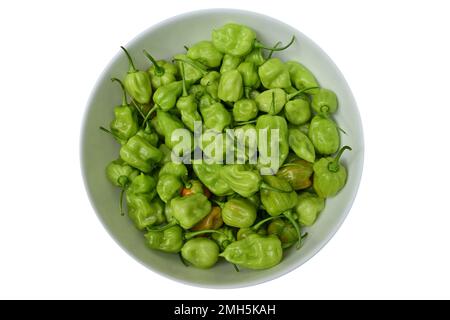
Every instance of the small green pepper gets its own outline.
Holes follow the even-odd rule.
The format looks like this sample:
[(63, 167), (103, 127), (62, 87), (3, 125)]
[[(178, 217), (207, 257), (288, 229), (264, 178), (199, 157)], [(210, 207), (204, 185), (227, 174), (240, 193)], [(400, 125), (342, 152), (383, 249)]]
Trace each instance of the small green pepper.
[(313, 173), (313, 165), (307, 161), (299, 159), (284, 165), (280, 168), (276, 175), (288, 181), (294, 190), (299, 190), (309, 188), (312, 184), (311, 177)]
[(254, 65), (258, 67), (262, 65), (266, 60), (266, 59), (263, 54), (262, 49), (263, 48), (258, 47), (254, 47), (251, 52), (245, 57), (245, 61), (254, 63)]
[(233, 116), (234, 120), (239, 122), (252, 120), (253, 119), (257, 117), (258, 113), (258, 109), (255, 101), (251, 99), (242, 99), (234, 103), (233, 110)]
[(221, 168), (220, 173), (220, 178), (234, 191), (243, 197), (249, 197), (253, 195), (260, 190), (262, 179), (258, 172), (254, 170), (247, 169), (245, 165), (234, 164), (232, 165), (226, 165)]
[(315, 161), (315, 149), (313, 144), (306, 134), (303, 133), (300, 129), (294, 128), (289, 128), (289, 132), (288, 136), (290, 149), (291, 148), (298, 157), (312, 163)]
[(259, 67), (258, 72), (261, 82), (264, 87), (268, 89), (283, 88), (287, 88), (291, 87), (291, 84), (288, 67), (278, 58), (271, 58)]
[(120, 48), (125, 52), (129, 63), (129, 69), (127, 74), (124, 79), (123, 83), (126, 90), (130, 96), (140, 104), (145, 104), (149, 102), (152, 94), (152, 89), (151, 85), (150, 78), (147, 72), (137, 70), (131, 57), (127, 50), (123, 47)]
[(225, 72), (221, 75), (218, 88), (218, 97), (222, 100), (228, 102), (235, 102), (239, 100), (243, 95), (243, 80), (241, 74), (238, 70), (232, 70)]
[(186, 83), (184, 73), (184, 63), (182, 63), (182, 72), (183, 94), (178, 100), (176, 104), (177, 109), (180, 111), (182, 121), (190, 131), (194, 132), (195, 122), (201, 122), (202, 118), (197, 110), (197, 102), (195, 96), (188, 94), (186, 87)]
[(242, 61), (242, 57), (234, 56), (229, 54), (225, 54), (223, 57), (222, 66), (221, 64), (220, 72), (221, 74), (227, 71), (233, 70), (237, 68), (241, 62)]
[(154, 165), (162, 159), (162, 153), (159, 149), (152, 145), (143, 138), (137, 135), (133, 136), (135, 137), (130, 138), (126, 144), (121, 147), (120, 152), (120, 156), (125, 162), (138, 169), (146, 173), (150, 172), (154, 167)]
[(288, 121), (292, 124), (297, 125), (301, 125), (306, 123), (310, 120), (311, 116), (311, 110), (309, 102), (306, 98), (299, 98), (287, 102), (284, 107), (285, 111), (285, 116)]
[(219, 132), (214, 129), (208, 129), (204, 131), (201, 137), (200, 144), (200, 148), (202, 151), (204, 156), (204, 160), (209, 163), (223, 163), (225, 158), (227, 149), (226, 140), (226, 134)]
[(224, 251), (219, 255), (223, 257), (229, 262), (245, 268), (253, 269), (257, 270), (270, 268), (276, 265), (281, 261), (283, 254), (282, 246), (280, 240), (275, 236), (264, 237), (254, 234), (244, 239), (232, 243), (226, 247)]
[(338, 103), (336, 94), (332, 91), (324, 88), (320, 88), (317, 92), (312, 95), (312, 102), (311, 104), (314, 111), (320, 114), (327, 115), (336, 112), (338, 107)]
[(170, 149), (164, 144), (160, 144), (159, 149), (162, 153), (163, 155), (162, 160), (159, 162), (163, 165), (172, 161), (171, 157), (172, 153)]
[(311, 87), (299, 91), (295, 91), (289, 94), (287, 94), (284, 90), (277, 88), (269, 90), (264, 91), (258, 95), (255, 99), (259, 110), (263, 112), (270, 113), (268, 114), (274, 115), (278, 114), (282, 110), (286, 103), (295, 97), (301, 94), (314, 88), (315, 87)]
[(181, 54), (179, 54), (174, 56), (174, 61), (178, 62), (177, 63), (178, 68), (181, 74), (181, 66), (183, 61), (185, 75), (185, 79), (189, 84), (195, 83), (201, 79), (207, 72), (207, 68), (199, 62), (191, 59), (186, 56), (187, 55)]
[(218, 99), (218, 92), (220, 77), (220, 73), (216, 71), (212, 71), (208, 73), (200, 80), (200, 84), (205, 87), (206, 92), (211, 95), (212, 98), (217, 99)]
[(199, 84), (195, 84), (197, 85), (191, 85), (188, 91), (189, 94), (194, 96), (195, 97), (198, 102), (202, 96), (206, 93), (206, 88), (203, 86)]
[(216, 230), (219, 231), (211, 234), (211, 238), (218, 244), (221, 251), (222, 251), (230, 244), (236, 240), (233, 231), (230, 227), (224, 226), (221, 228)]
[(224, 107), (222, 103), (216, 102), (208, 106), (200, 106), (200, 111), (203, 118), (205, 127), (209, 129), (212, 129), (218, 132), (222, 132), (224, 129), (230, 125), (232, 121), (232, 117), (229, 111)]
[(340, 158), (345, 150), (353, 150), (348, 146), (344, 146), (339, 151), (335, 158), (330, 157), (322, 158), (313, 165), (314, 174), (314, 178), (313, 185), (314, 189), (319, 196), (324, 198), (333, 196), (337, 194), (344, 186), (346, 182), (347, 178), (347, 171), (345, 167), (339, 163)]
[(214, 206), (213, 206), (210, 213), (193, 227), (190, 229), (194, 231), (207, 230), (214, 230), (220, 228), (223, 224), (222, 211), (220, 207)]
[(141, 137), (152, 145), (156, 147), (158, 145), (159, 139), (158, 134), (155, 132), (153, 132), (149, 124), (147, 122), (144, 129), (139, 129), (139, 131), (135, 134)]
[(148, 70), (152, 86), (155, 90), (162, 86), (164, 86), (170, 83), (175, 82), (178, 72), (176, 66), (164, 60), (157, 61), (145, 50), (143, 50), (144, 54), (153, 64)]
[(233, 190), (230, 187), (224, 180), (220, 179), (220, 171), (222, 167), (220, 164), (208, 164), (204, 162), (200, 163), (194, 163), (193, 166), (194, 171), (198, 178), (214, 195), (219, 196), (224, 196), (228, 195), (233, 194)]
[[(318, 87), (319, 85), (313, 74), (306, 67), (300, 63), (296, 61), (289, 61), (284, 64), (287, 66), (292, 84), (299, 90), (311, 87)], [(315, 93), (317, 90), (316, 88), (313, 92), (312, 90), (311, 93)]]
[(298, 241), (298, 235), (294, 226), (289, 222), (282, 219), (275, 219), (268, 225), (267, 230), (268, 234), (277, 236), (280, 240), (283, 248), (287, 248), (291, 246)]
[(117, 159), (109, 163), (106, 168), (106, 175), (109, 181), (113, 184), (118, 187), (123, 188), (127, 187), (129, 183), (130, 183), (138, 176), (139, 172), (135, 169), (127, 164), (121, 159)]
[(159, 196), (166, 204), (172, 199), (178, 196), (183, 188), (183, 184), (181, 180), (176, 176), (172, 174), (164, 174), (160, 175), (157, 183), (156, 189)]
[(148, 231), (145, 235), (146, 241), (149, 248), (169, 253), (176, 253), (180, 252), (183, 245), (183, 231), (181, 227), (176, 225), (161, 231), (153, 230)]
[(187, 52), (187, 57), (193, 60), (195, 60), (210, 68), (215, 68), (220, 66), (223, 56), (223, 54), (216, 49), (212, 42), (208, 41), (200, 41), (189, 48)]
[(179, 178), (184, 181), (187, 179), (188, 175), (188, 171), (185, 164), (181, 163), (168, 162), (163, 165), (158, 174), (159, 177), (166, 174), (170, 174), (175, 176)]
[(210, 94), (206, 93), (202, 95), (199, 100), (199, 107), (200, 111), (212, 105), (217, 102), (216, 100), (212, 98)]
[(181, 252), (183, 259), (190, 263), (195, 267), (205, 269), (210, 268), (215, 265), (218, 260), (219, 254), (219, 248), (217, 244), (213, 240), (206, 238), (195, 238), (187, 241), (182, 248)]
[(175, 107), (178, 97), (182, 94), (183, 86), (182, 81), (176, 81), (159, 87), (155, 92), (153, 96), (153, 100), (156, 106), (158, 106), (162, 111), (167, 111)]
[(114, 108), (114, 113), (115, 117), (110, 126), (111, 131), (120, 144), (124, 144), (130, 138), (136, 134), (139, 128), (138, 123), (137, 116), (134, 107), (132, 107), (128, 104), (127, 99), (126, 92), (124, 86), (120, 80), (116, 78), (110, 79), (119, 83), (123, 90), (122, 103), (121, 105)]
[(183, 197), (178, 197), (171, 200), (169, 204), (171, 208), (172, 214), (176, 221), (178, 221), (179, 225), (185, 229), (190, 229), (208, 215), (211, 210), (211, 204), (206, 196), (202, 194), (197, 193)]
[(297, 214), (299, 223), (305, 226), (309, 226), (313, 225), (317, 218), (320, 212), (324, 209), (325, 205), (325, 199), (318, 197), (318, 196), (308, 192), (303, 193), (299, 194), (297, 204), (295, 210)]
[(264, 181), (273, 188), (278, 189), (283, 191), (283, 192), (272, 190), (267, 190), (265, 189), (261, 190), (261, 201), (263, 205), (265, 210), (272, 216), (278, 216), (286, 211), (295, 207), (297, 200), (297, 194), (293, 189), (289, 182), (280, 177), (274, 176), (263, 176)]
[[(158, 126), (160, 127), (163, 134), (165, 138), (165, 145), (171, 149), (172, 149), (176, 146), (180, 147), (181, 146), (183, 150), (188, 149), (192, 149), (193, 145), (192, 140), (193, 142), (193, 133), (186, 129), (184, 125), (178, 118), (171, 114), (158, 109), (157, 112), (157, 116)], [(185, 129), (190, 137), (190, 141), (183, 141), (187, 146), (182, 146), (181, 143), (176, 135), (173, 135), (174, 131), (178, 129)]]
[(252, 202), (244, 198), (232, 198), (223, 205), (222, 212), (222, 217), (224, 222), (228, 225), (233, 227), (244, 228), (250, 227), (254, 222), (256, 218), (256, 209)]
[(239, 65), (237, 69), (240, 73), (242, 77), (244, 87), (256, 88), (255, 89), (259, 87), (261, 83), (259, 78), (258, 71), (256, 65), (252, 62), (248, 61), (244, 61)]
[(334, 153), (338, 150), (340, 143), (340, 138), (338, 129), (336, 123), (327, 117), (316, 115), (312, 120), (310, 124), (309, 129), (308, 135), (315, 148), (318, 153), (325, 155), (329, 155)]
[(225, 54), (229, 54), (235, 56), (244, 56), (249, 53), (252, 49), (256, 38), (255, 32), (251, 29), (245, 26), (233, 23), (229, 23), (218, 29), (212, 31), (212, 41), (214, 46), (221, 52)]

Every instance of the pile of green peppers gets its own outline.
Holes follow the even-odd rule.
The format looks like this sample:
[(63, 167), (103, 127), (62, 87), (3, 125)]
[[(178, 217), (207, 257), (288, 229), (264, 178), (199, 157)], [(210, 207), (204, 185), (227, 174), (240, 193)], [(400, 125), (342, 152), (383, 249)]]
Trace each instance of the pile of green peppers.
[[(335, 196), (346, 184), (347, 170), (340, 160), (344, 151), (352, 148), (340, 145), (340, 129), (331, 116), (338, 110), (338, 99), (334, 92), (321, 86), (311, 71), (298, 61), (285, 62), (273, 56), (274, 52), (287, 49), (294, 39), (288, 45), (269, 47), (257, 40), (257, 34), (247, 26), (231, 23), (212, 31), (212, 40), (201, 41), (184, 48), (186, 52), (174, 55), (172, 61), (156, 60), (147, 50), (142, 51), (152, 65), (146, 70), (137, 69), (129, 52), (122, 47), (130, 66), (123, 79), (113, 78), (122, 88), (122, 103), (114, 108), (114, 118), (109, 127), (101, 129), (111, 134), (120, 145), (119, 157), (106, 166), (106, 175), (110, 182), (121, 190), (120, 212), (129, 216), (131, 222), (143, 232), (148, 248), (179, 255), (183, 263), (200, 268), (211, 268), (222, 258), (237, 267), (252, 269), (266, 269), (278, 265), (288, 247), (300, 248), (305, 238), (307, 228), (313, 225), (324, 208), (326, 198)], [(260, 175), (260, 166), (247, 163), (235, 164), (207, 163), (203, 161), (194, 161), (188, 164), (172, 162), (171, 154), (177, 142), (172, 136), (174, 130), (186, 127), (192, 136), (195, 121), (201, 121), (204, 130), (213, 130), (221, 138), (227, 129), (279, 129), (279, 167), (270, 175)], [(259, 140), (254, 148), (262, 154), (263, 144)]]

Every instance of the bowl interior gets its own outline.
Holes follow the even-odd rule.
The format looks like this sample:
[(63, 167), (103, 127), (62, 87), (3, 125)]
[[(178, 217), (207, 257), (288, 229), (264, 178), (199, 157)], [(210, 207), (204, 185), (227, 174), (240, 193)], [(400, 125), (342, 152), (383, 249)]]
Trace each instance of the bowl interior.
[(148, 249), (145, 245), (142, 233), (136, 230), (130, 220), (118, 213), (119, 190), (111, 185), (105, 177), (104, 168), (112, 160), (118, 158), (119, 145), (109, 136), (98, 129), (100, 125), (107, 126), (113, 117), (113, 107), (121, 102), (121, 93), (117, 85), (110, 82), (112, 76), (122, 78), (127, 69), (127, 60), (119, 50), (99, 79), (89, 101), (82, 130), (81, 149), (81, 163), (87, 191), (94, 208), (105, 227), (120, 246), (136, 259), (151, 269), (172, 279), (191, 284), (209, 287), (238, 287), (250, 285), (273, 279), (298, 267), (320, 250), (339, 228), (350, 208), (358, 188), (363, 166), (363, 134), (358, 110), (350, 89), (339, 70), (323, 51), (309, 39), (297, 30), (279, 21), (263, 15), (237, 10), (218, 9), (192, 12), (169, 19), (145, 31), (126, 46), (134, 58), (137, 68), (146, 69), (149, 65), (141, 50), (145, 48), (157, 58), (167, 58), (184, 51), (183, 45), (190, 45), (200, 40), (210, 39), (211, 30), (229, 22), (235, 22), (247, 25), (256, 30), (259, 40), (271, 46), (278, 41), (288, 42), (292, 35), (296, 35), (296, 41), (288, 50), (274, 54), (284, 60), (295, 59), (303, 63), (315, 74), (321, 85), (335, 91), (339, 99), (339, 110), (334, 117), (347, 134), (341, 134), (342, 143), (352, 146), (353, 151), (346, 153), (343, 160), (349, 171), (348, 181), (344, 189), (334, 198), (327, 200), (326, 207), (313, 227), (308, 231), (309, 235), (301, 250), (289, 249), (281, 263), (272, 269), (260, 271), (241, 270), (238, 274), (229, 263), (220, 263), (210, 270), (202, 270), (182, 265), (177, 255), (167, 254)]

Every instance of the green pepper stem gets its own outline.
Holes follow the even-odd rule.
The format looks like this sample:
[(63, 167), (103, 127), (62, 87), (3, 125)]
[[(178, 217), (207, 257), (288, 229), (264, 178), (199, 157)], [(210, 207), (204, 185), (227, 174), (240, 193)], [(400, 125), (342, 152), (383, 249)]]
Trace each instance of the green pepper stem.
[(272, 98), (270, 110), (270, 114), (275, 114), (275, 95), (274, 91), (270, 92), (272, 93)]
[(137, 69), (136, 69), (133, 61), (128, 51), (122, 46), (120, 48), (124, 51), (127, 57), (129, 64), (129, 69), (128, 73), (133, 73), (137, 72)]
[(304, 89), (297, 91), (293, 93), (287, 95), (287, 99), (288, 101), (297, 96), (309, 90), (315, 89), (319, 89), (321, 87), (315, 86), (311, 87), (305, 88)]
[(223, 207), (225, 204), (225, 202), (221, 202), (217, 200), (213, 199), (211, 199), (211, 203), (212, 202), (216, 204), (221, 208), (223, 208)]
[(289, 43), (286, 45), (282, 47), (278, 48), (277, 45), (273, 47), (267, 47), (262, 44), (263, 43), (257, 42), (255, 43), (255, 47), (273, 51), (282, 51), (288, 48), (293, 44), (295, 40), (295, 36), (293, 35)]
[(122, 106), (126, 106), (128, 105), (127, 100), (127, 96), (125, 88), (121, 80), (113, 77), (111, 80), (113, 82), (117, 82), (119, 83), (121, 87), (123, 92), (122, 101)]
[(333, 161), (328, 164), (328, 169), (329, 171), (334, 173), (338, 172), (340, 168), (340, 164), (339, 161), (342, 155), (345, 150), (352, 150), (352, 148), (348, 146), (343, 146), (339, 151)]
[(201, 66), (196, 63), (196, 62), (189, 60), (177, 59), (173, 59), (173, 61), (177, 62), (181, 62), (189, 64), (191, 66), (203, 74), (201, 75), (203, 76), (207, 74), (207, 70), (206, 70)]
[(140, 107), (138, 105), (134, 99), (131, 99), (131, 101), (136, 110), (138, 111), (142, 118), (145, 118), (145, 116), (142, 111)]
[(236, 272), (240, 272), (239, 268), (238, 267), (236, 264), (232, 264)]
[(227, 236), (226, 235), (226, 234), (220, 231), (214, 230), (200, 230), (198, 231), (188, 232), (184, 234), (185, 239), (188, 240), (196, 236), (204, 234), (215, 233), (223, 235)]
[(151, 228), (147, 228), (147, 231), (163, 231), (168, 229), (176, 225), (178, 225), (178, 222), (175, 220), (173, 220), (173, 221), (161, 227)]
[(125, 213), (123, 209), (123, 198), (125, 191), (124, 187), (121, 191), (120, 196), (119, 204), (121, 216), (125, 216)]
[(185, 73), (184, 61), (180, 61), (181, 65), (181, 71), (182, 83), (183, 93), (183, 97), (186, 97), (188, 94), (186, 86)]
[(301, 233), (300, 228), (297, 222), (292, 216), (292, 212), (290, 210), (283, 213), (283, 214), (289, 221), (292, 224), (296, 231), (298, 237), (297, 246), (296, 245), (297, 250), (300, 249), (301, 245)]
[(146, 57), (151, 61), (155, 68), (155, 73), (157, 76), (161, 76), (164, 75), (165, 71), (165, 69), (159, 65), (152, 55), (149, 53), (144, 49), (143, 52)]
[(99, 129), (113, 136), (114, 138), (119, 139), (118, 136), (111, 131), (102, 126), (100, 126)]
[(254, 226), (250, 227), (250, 229), (256, 232), (262, 225), (269, 221), (279, 218), (278, 216), (273, 216), (266, 218), (260, 221), (256, 224)]
[(156, 104), (153, 108), (148, 111), (147, 116), (146, 114), (143, 120), (143, 122), (141, 126), (143, 128), (148, 120), (150, 116), (153, 112), (159, 108), (158, 104), (157, 106)]
[(255, 120), (244, 121), (240, 122), (235, 122), (234, 124), (235, 126), (239, 126), (248, 124), (252, 124), (257, 122), (256, 118)]
[[(275, 51), (276, 50), (271, 50), (268, 56), (268, 59), (271, 59), (272, 56)], [(283, 43), (280, 41), (279, 41), (275, 44), (274, 48), (276, 48)]]

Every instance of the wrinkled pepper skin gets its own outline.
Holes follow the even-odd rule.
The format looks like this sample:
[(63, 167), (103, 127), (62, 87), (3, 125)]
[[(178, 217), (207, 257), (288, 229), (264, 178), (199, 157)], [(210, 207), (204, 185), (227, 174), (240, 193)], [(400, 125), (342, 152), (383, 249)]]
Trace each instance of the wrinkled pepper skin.
[(223, 58), (222, 64), (220, 70), (220, 72), (221, 74), (228, 71), (237, 69), (237, 68), (240, 64), (242, 60), (242, 57), (239, 57), (228, 54), (225, 54)]
[(232, 165), (226, 165), (221, 168), (220, 173), (220, 177), (233, 191), (237, 193), (243, 197), (250, 197), (259, 191), (262, 181), (261, 177), (257, 171), (247, 169), (245, 165), (234, 164)]
[(221, 76), (219, 72), (215, 71), (212, 71), (208, 73), (201, 79), (200, 83), (204, 88), (205, 86), (205, 91), (209, 94), (210, 94), (213, 99), (218, 99), (218, 91), (220, 79)]
[(290, 149), (291, 148), (298, 157), (312, 163), (315, 161), (315, 149), (313, 144), (306, 134), (303, 133), (300, 129), (294, 128), (289, 128), (288, 136)]
[(244, 239), (232, 243), (225, 248), (224, 252), (219, 255), (223, 257), (229, 262), (245, 268), (257, 270), (266, 269), (270, 268), (278, 264), (281, 260), (283, 256), (283, 251), (281, 241), (275, 236), (263, 237), (253, 233)]
[(220, 178), (220, 171), (222, 167), (220, 164), (193, 163), (193, 167), (194, 171), (198, 178), (214, 195), (219, 196), (225, 196), (233, 194), (234, 192), (226, 182)]
[(185, 229), (189, 229), (198, 223), (210, 213), (211, 209), (211, 204), (206, 196), (202, 194), (193, 194), (188, 196), (175, 198), (170, 201), (170, 205), (173, 217), (177, 220), (181, 227)]
[(271, 115), (275, 115), (281, 112), (286, 103), (287, 99), (286, 94), (282, 89), (276, 88), (278, 89), (267, 90), (258, 95), (255, 99), (258, 108), (261, 112), (265, 112)]
[[(319, 86), (319, 85), (314, 75), (302, 64), (296, 61), (289, 61), (284, 64), (287, 66), (292, 84), (293, 84), (296, 89), (300, 90), (311, 87), (315, 87)], [(318, 91), (317, 89), (315, 89), (310, 91), (311, 95)]]
[(242, 98), (243, 94), (243, 80), (241, 74), (238, 70), (232, 70), (225, 72), (221, 75), (218, 88), (218, 97), (222, 100), (228, 102), (235, 102)]
[(203, 269), (211, 268), (213, 266), (217, 263), (219, 255), (219, 248), (217, 244), (213, 240), (206, 238), (194, 238), (186, 242), (182, 248), (181, 252), (183, 259), (191, 264), (195, 267)]
[(263, 54), (262, 50), (260, 47), (256, 47), (245, 57), (245, 61), (248, 62), (252, 62), (256, 66), (258, 67), (262, 65), (266, 60), (266, 59)]
[(244, 198), (233, 198), (226, 202), (223, 207), (222, 212), (222, 217), (224, 222), (229, 226), (241, 228), (246, 228), (252, 226), (256, 219), (256, 209), (254, 205), (248, 200)]
[(223, 226), (223, 227), (217, 230), (221, 233), (213, 233), (211, 234), (211, 238), (217, 243), (221, 251), (222, 251), (230, 244), (236, 240), (236, 238), (233, 232), (233, 229), (229, 227), (225, 226)]
[(243, 85), (246, 87), (253, 88), (255, 89), (259, 87), (261, 83), (259, 78), (258, 71), (257, 67), (256, 66), (253, 62), (245, 61), (239, 65), (237, 69), (240, 73), (243, 81)]
[(145, 128), (143, 129), (139, 129), (139, 131), (135, 134), (141, 137), (152, 145), (156, 147), (157, 147), (159, 140), (158, 134), (157, 133), (152, 131), (151, 127), (147, 123)]
[(163, 111), (167, 111), (175, 107), (178, 97), (180, 97), (182, 93), (182, 81), (176, 81), (160, 87), (156, 90), (153, 96), (153, 100), (156, 105)]
[(344, 150), (351, 150), (351, 148), (345, 145), (339, 152), (335, 158), (330, 157), (322, 158), (313, 165), (314, 174), (313, 185), (314, 189), (319, 196), (323, 198), (331, 197), (337, 194), (345, 185), (347, 178), (347, 172), (346, 167), (339, 163), (340, 158)]
[(109, 163), (106, 168), (106, 175), (109, 181), (113, 184), (118, 187), (124, 188), (136, 178), (140, 173), (134, 168), (127, 164), (121, 159), (117, 159)]
[(138, 70), (135, 67), (133, 61), (131, 57), (125, 48), (121, 47), (125, 53), (127, 57), (129, 64), (129, 69), (123, 81), (124, 86), (128, 94), (135, 100), (141, 104), (145, 104), (149, 102), (152, 94), (152, 89), (149, 75), (147, 72)]
[[(294, 208), (297, 202), (297, 194), (292, 188), (288, 181), (276, 176), (264, 176), (263, 178), (266, 183), (270, 186), (277, 189), (284, 190), (286, 192), (281, 192), (269, 190), (265, 189), (261, 190), (261, 200), (262, 204), (267, 212), (272, 216), (278, 216), (288, 210)], [(288, 191), (293, 190), (290, 192)]]
[(296, 125), (301, 125), (306, 123), (310, 120), (311, 116), (311, 110), (309, 102), (306, 98), (299, 98), (287, 102), (285, 105), (285, 116), (289, 123)]
[(232, 117), (229, 111), (224, 107), (222, 103), (217, 102), (205, 107), (200, 107), (200, 111), (203, 118), (205, 127), (208, 129), (212, 129), (218, 132), (221, 132), (227, 127), (231, 124)]
[(251, 120), (257, 117), (258, 113), (258, 108), (255, 101), (251, 99), (241, 99), (236, 102), (233, 107), (233, 116), (234, 120), (238, 122), (247, 121)]
[(312, 120), (310, 124), (309, 129), (308, 135), (316, 150), (320, 154), (325, 155), (329, 155), (334, 153), (338, 150), (340, 143), (340, 137), (338, 129), (336, 123), (332, 120), (326, 117), (320, 115), (316, 115)]
[(181, 227), (176, 225), (162, 231), (155, 231), (157, 230), (148, 231), (145, 235), (146, 243), (149, 248), (169, 253), (176, 253), (180, 252), (184, 242), (183, 239), (183, 231)]
[(312, 95), (312, 100), (311, 105), (314, 111), (319, 114), (325, 114), (323, 115), (331, 114), (336, 112), (338, 107), (338, 103), (336, 94), (332, 91), (324, 88), (319, 88), (317, 92)]
[(164, 174), (160, 175), (157, 183), (156, 189), (159, 196), (166, 204), (172, 199), (178, 196), (183, 188), (183, 184), (180, 179), (176, 176), (171, 174)]
[(164, 136), (165, 145), (170, 149), (173, 149), (176, 145), (180, 146), (179, 140), (172, 136), (175, 130), (180, 129), (185, 129), (189, 132), (191, 139), (190, 144), (192, 150), (193, 142), (192, 144), (193, 138), (192, 132), (188, 131), (185, 127), (183, 123), (176, 117), (169, 113), (161, 110), (157, 110), (157, 118), (158, 124), (161, 129)]
[(278, 58), (271, 58), (259, 67), (258, 72), (261, 82), (264, 87), (268, 89), (283, 88), (287, 88), (291, 87), (291, 84), (288, 67)]
[(174, 56), (174, 60), (177, 61), (177, 65), (181, 75), (181, 63), (184, 62), (184, 67), (185, 79), (188, 83), (192, 84), (197, 82), (207, 73), (207, 69), (204, 65), (197, 61), (191, 59), (186, 56), (187, 55), (181, 54), (179, 54)]
[(294, 190), (300, 190), (305, 189), (311, 186), (312, 182), (311, 178), (313, 173), (313, 165), (305, 160), (295, 160), (294, 162), (288, 163), (283, 166), (279, 170), (276, 175), (279, 177), (284, 179), (289, 182)]
[(111, 131), (121, 144), (125, 144), (129, 139), (137, 133), (139, 129), (137, 117), (134, 108), (127, 105), (123, 105), (114, 107), (114, 114), (115, 118), (113, 120), (110, 124)]
[(210, 41), (200, 41), (189, 48), (187, 53), (187, 57), (193, 60), (195, 60), (201, 63), (209, 68), (215, 68), (220, 66), (223, 57), (222, 53), (218, 51)]
[(164, 60), (160, 60), (156, 62), (158, 63), (159, 69), (153, 65), (148, 69), (148, 73), (149, 73), (152, 86), (155, 90), (161, 87), (169, 84), (175, 82), (178, 75), (177, 67), (173, 64)]
[(313, 225), (317, 218), (320, 212), (324, 209), (325, 205), (325, 199), (318, 197), (318, 196), (308, 192), (304, 192), (298, 195), (298, 199), (297, 204), (295, 210), (297, 214), (299, 223), (304, 226), (309, 226)]
[(230, 23), (225, 25), (218, 29), (213, 30), (212, 35), (212, 41), (214, 46), (221, 52), (225, 54), (229, 54), (238, 57), (247, 55), (252, 49), (256, 38), (256, 35), (254, 31), (247, 27), (239, 24)]
[(294, 226), (289, 222), (282, 219), (276, 219), (269, 223), (267, 229), (268, 235), (273, 235), (277, 236), (280, 240), (283, 248), (287, 248), (291, 246), (298, 241), (298, 236)]
[(126, 144), (121, 147), (120, 152), (120, 157), (127, 163), (143, 172), (148, 173), (152, 170), (155, 164), (161, 160), (163, 155), (160, 150), (152, 145), (143, 138), (136, 135), (128, 140)]
[(185, 164), (181, 163), (167, 162), (169, 163), (164, 164), (160, 170), (158, 174), (159, 176), (160, 177), (167, 174), (173, 175), (183, 180), (187, 179), (188, 175), (188, 171)]

